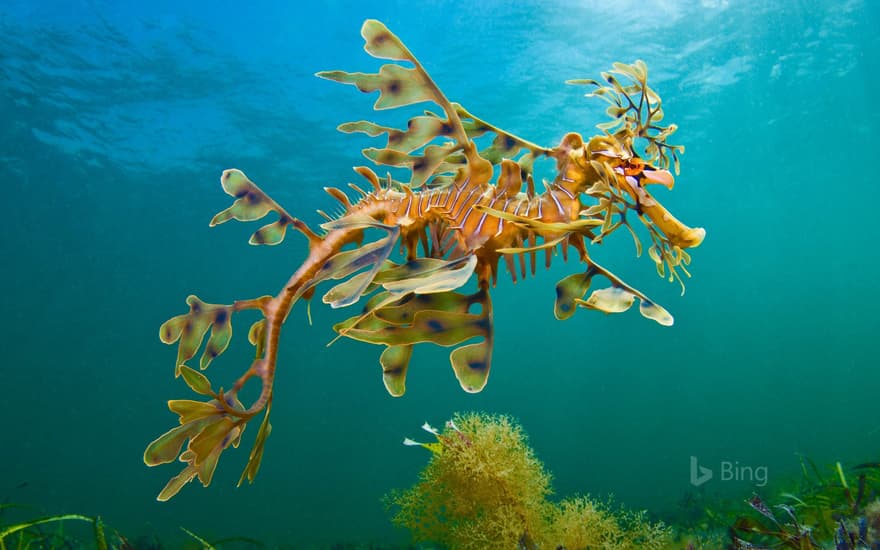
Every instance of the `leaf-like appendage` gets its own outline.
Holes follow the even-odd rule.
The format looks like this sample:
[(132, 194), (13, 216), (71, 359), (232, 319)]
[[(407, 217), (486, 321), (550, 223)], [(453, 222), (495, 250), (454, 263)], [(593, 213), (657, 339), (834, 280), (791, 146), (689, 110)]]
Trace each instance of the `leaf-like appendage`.
[(512, 138), (506, 135), (497, 135), (490, 146), (480, 151), (480, 156), (489, 161), (494, 165), (498, 164), (504, 159), (509, 159), (515, 156), (520, 151), (520, 145)]
[(386, 244), (382, 238), (380, 240), (365, 244), (356, 249), (343, 251), (334, 255), (325, 262), (317, 273), (315, 278), (323, 281), (333, 279), (341, 279), (374, 262), (377, 255), (381, 254), (381, 250)]
[(248, 341), (255, 346), (255, 355), (257, 358), (262, 357), (265, 344), (265, 333), (266, 319), (260, 319), (251, 326), (248, 333)]
[(223, 307), (217, 310), (213, 316), (211, 328), (211, 334), (208, 340), (200, 360), (200, 369), (205, 370), (210, 364), (212, 360), (224, 352), (227, 348), (231, 339), (232, 334), (231, 315), (231, 308)]
[(373, 319), (377, 322), (379, 327), (387, 325), (411, 325), (416, 313), (420, 311), (430, 311), (434, 310), (457, 313), (467, 313), (470, 306), (474, 301), (471, 296), (456, 292), (446, 292), (442, 293), (408, 296), (397, 302), (387, 306), (378, 307), (370, 311)]
[(413, 348), (410, 344), (402, 346), (388, 346), (383, 352), (380, 357), (380, 362), (383, 372), (383, 381), (386, 388), (390, 395), (397, 397), (402, 396), (405, 392), (405, 387), (406, 375)]
[(674, 321), (673, 317), (662, 307), (650, 301), (637, 296), (627, 290), (617, 287), (596, 290), (587, 300), (576, 299), (576, 303), (586, 308), (611, 313), (617, 313), (627, 311), (638, 297), (640, 301), (640, 312), (644, 317), (651, 319), (664, 326), (671, 326)]
[(471, 297), (475, 303), (479, 303), (482, 307), (480, 314), (481, 320), (480, 325), (482, 340), (476, 343), (467, 345), (454, 350), (450, 355), (450, 361), (456, 377), (464, 391), (471, 393), (480, 392), (486, 385), (490, 371), (493, 346), (492, 308), (490, 295), (487, 290), (482, 290)]
[[(375, 110), (391, 108), (421, 102), (432, 102), (441, 107), (446, 115), (445, 119), (426, 110), (426, 116), (412, 118), (406, 131), (389, 128), (366, 121), (343, 124), (339, 129), (348, 132), (363, 132), (373, 136), (388, 133), (388, 143), (384, 149), (367, 149), (364, 154), (379, 164), (409, 167), (413, 174), (409, 185), (414, 188), (429, 183), (436, 188), (448, 185), (451, 175), (461, 168), (469, 172), (464, 179), (474, 185), (482, 185), (489, 181), (492, 164), (478, 155), (459, 114), (458, 106), (449, 102), (418, 61), (386, 27), (377, 21), (367, 21), (362, 31), (366, 43), (365, 50), (375, 57), (411, 62), (415, 67), (409, 68), (394, 64), (384, 64), (377, 73), (351, 73), (343, 71), (328, 71), (316, 73), (318, 77), (354, 85), (363, 92), (380, 91), (379, 97), (374, 105)], [(451, 144), (430, 144), (433, 140), (445, 136), (451, 140)], [(505, 138), (493, 150), (512, 150)], [(484, 125), (482, 129), (473, 131), (480, 133), (493, 128)], [(517, 148), (528, 142), (514, 140)], [(457, 152), (462, 150), (469, 154), (459, 157)], [(423, 148), (422, 154), (411, 154)], [(541, 149), (531, 144), (530, 148)]]
[(472, 255), (448, 261), (431, 259), (427, 258), (406, 263), (384, 271), (374, 281), (393, 294), (397, 295), (414, 293), (418, 294), (441, 293), (457, 289), (465, 285), (473, 273), (477, 263), (476, 255)]
[(644, 61), (637, 59), (633, 65), (629, 65), (615, 61), (612, 66), (616, 72), (627, 75), (629, 77), (634, 81), (638, 82), (645, 86), (647, 79), (647, 67)]
[(664, 308), (646, 299), (641, 298), (640, 309), (640, 313), (645, 317), (651, 319), (664, 326), (672, 326), (674, 322), (673, 316)]
[[(443, 260), (431, 258), (421, 258), (399, 265), (389, 261), (372, 279), (372, 286), (381, 285), (385, 290), (369, 300), (362, 315), (351, 318), (335, 327), (340, 336), (346, 336), (347, 331), (354, 327), (367, 332), (381, 329), (387, 325), (408, 325), (412, 322), (416, 313), (421, 310), (439, 309), (450, 312), (466, 313), (469, 306), (474, 300), (470, 297), (450, 292), (466, 284), (473, 273), (477, 262), (476, 257), (472, 255), (452, 260)], [(355, 281), (357, 275), (342, 285), (338, 285), (324, 296), (324, 302), (330, 301), (350, 286), (363, 285), (362, 281)], [(428, 294), (436, 296), (424, 298)]]
[(279, 219), (262, 227), (251, 236), (249, 243), (255, 245), (261, 244), (272, 245), (279, 244), (284, 239), (287, 227), (293, 225), (307, 236), (311, 241), (315, 236), (302, 221), (296, 220), (264, 192), (241, 171), (234, 169), (229, 169), (224, 171), (221, 177), (221, 184), (225, 192), (236, 199), (230, 207), (216, 214), (210, 223), (212, 227), (233, 219), (244, 222), (259, 220), (271, 212), (279, 214)]
[[(384, 315), (394, 317), (394, 313), (380, 309), (373, 312), (373, 322), (380, 328), (362, 329), (360, 324), (348, 330), (345, 335), (355, 339), (371, 343), (390, 345), (403, 345), (430, 342), (443, 346), (451, 346), (475, 337), (485, 335), (487, 328), (484, 315), (467, 313), (460, 311), (447, 311), (434, 309), (418, 309), (408, 308), (410, 311), (396, 310), (397, 314), (404, 313), (411, 317), (411, 321), (405, 325), (383, 320)], [(427, 308), (448, 303), (443, 297), (443, 293), (424, 296), (421, 304)], [(438, 296), (436, 300), (424, 298)], [(402, 321), (399, 316), (396, 321)]]
[(412, 55), (400, 40), (380, 21), (371, 19), (364, 22), (361, 30), (361, 34), (365, 40), (365, 50), (373, 56), (379, 58), (406, 61), (411, 61), (414, 59)]
[(190, 295), (185, 302), (190, 306), (190, 313), (177, 316), (163, 323), (160, 329), (160, 340), (167, 344), (171, 344), (179, 340), (178, 354), (175, 373), (179, 375), (181, 366), (194, 356), (200, 347), (209, 328), (211, 329), (211, 334), (200, 361), (201, 370), (207, 368), (213, 359), (223, 353), (227, 347), (231, 336), (231, 320), (232, 308), (226, 305), (208, 304), (202, 301), (196, 295)]
[(409, 153), (422, 147), (437, 137), (450, 135), (451, 129), (447, 123), (440, 119), (426, 116), (418, 116), (410, 119), (406, 131), (378, 125), (368, 121), (351, 122), (340, 125), (338, 129), (345, 133), (359, 132), (375, 137), (384, 133), (388, 135), (386, 149), (390, 149), (405, 153)]
[(338, 131), (345, 133), (363, 133), (371, 137), (376, 137), (384, 133), (391, 135), (403, 135), (405, 132), (394, 128), (382, 126), (370, 121), (362, 120), (361, 121), (357, 121), (340, 124), (337, 128)]
[(469, 393), (478, 393), (485, 387), (490, 370), (492, 349), (491, 342), (487, 339), (480, 343), (466, 345), (451, 351), (450, 358), (454, 373), (462, 388)]
[(564, 320), (569, 318), (575, 313), (575, 300), (583, 298), (591, 283), (592, 278), (596, 271), (589, 269), (584, 273), (577, 273), (568, 276), (559, 281), (556, 286), (556, 300), (554, 310), (555, 317), (560, 320)]
[[(180, 474), (172, 478), (158, 496), (158, 500), (163, 501), (170, 499), (186, 484), (197, 476), (206, 487), (210, 482), (222, 451), (231, 445), (237, 447), (248, 420), (240, 415), (230, 415), (229, 408), (238, 413), (244, 412), (244, 408), (239, 399), (232, 394), (227, 394), (224, 398), (227, 406), (221, 406), (217, 399), (206, 402), (187, 400), (173, 400), (168, 402), (169, 409), (179, 415), (181, 424), (154, 440), (147, 448), (144, 455), (144, 460), (148, 467), (170, 462), (179, 455), (179, 460), (187, 465)], [(192, 376), (198, 377), (203, 375), (183, 366), (185, 380), (192, 386), (200, 387), (201, 381), (190, 384)], [(189, 440), (186, 450), (180, 453), (183, 443)]]
[[(655, 303), (642, 293), (624, 282), (614, 274), (588, 259), (589, 267), (585, 273), (571, 275), (564, 278), (557, 284), (556, 290), (557, 296), (554, 312), (558, 320), (567, 319), (573, 315), (576, 304), (586, 308), (601, 311), (607, 313), (617, 313), (629, 310), (637, 297), (640, 301), (640, 313), (645, 317), (665, 326), (672, 326), (673, 318), (668, 311)], [(613, 283), (611, 287), (595, 290), (585, 301), (583, 297), (590, 286), (592, 280), (596, 275), (600, 275)]]
[(193, 464), (197, 466), (198, 477), (204, 486), (209, 486), (220, 454), (239, 434), (236, 422), (227, 417), (223, 417), (205, 426), (190, 442), (188, 447), (195, 455)]
[(452, 262), (462, 263), (462, 259), (452, 260), (452, 261), (428, 257), (423, 257), (411, 260), (401, 264), (397, 264), (391, 261), (387, 262), (375, 279), (376, 283), (394, 282), (406, 280), (415, 277), (419, 277), (455, 266)]
[(361, 92), (367, 93), (379, 90), (380, 94), (374, 105), (375, 110), (389, 109), (421, 102), (436, 100), (436, 93), (426, 80), (423, 73), (416, 69), (412, 69), (393, 64), (382, 65), (378, 73), (363, 73), (359, 72), (351, 73), (343, 71), (326, 71), (317, 73), (317, 76), (342, 83), (355, 85)]
[(427, 145), (422, 155), (410, 155), (394, 149), (382, 149), (368, 148), (363, 151), (363, 155), (377, 164), (388, 166), (407, 166), (413, 174), (408, 186), (414, 189), (421, 187), (430, 177), (436, 173), (449, 171), (449, 167), (444, 169), (443, 164), (453, 152), (457, 150), (457, 146), (453, 143), (442, 145)]
[(193, 465), (189, 464), (178, 475), (173, 477), (158, 495), (157, 500), (161, 502), (167, 501), (178, 493), (185, 485), (193, 480), (197, 473), (196, 469)]
[(230, 169), (224, 171), (221, 177), (221, 183), (226, 193), (236, 198), (232, 206), (215, 215), (209, 225), (214, 226), (225, 222), (231, 219), (242, 221), (253, 221), (263, 217), (274, 209), (272, 200), (239, 170)]
[(184, 365), (179, 367), (180, 373), (187, 384), (194, 392), (204, 395), (214, 396), (210, 382), (206, 376)]
[(198, 433), (206, 422), (202, 421), (200, 422), (193, 422), (173, 428), (149, 444), (144, 454), (144, 461), (146, 465), (151, 466), (172, 462), (177, 458), (185, 441)]
[(328, 304), (344, 303), (355, 297), (359, 298), (364, 293), (369, 291), (372, 273), (368, 272), (361, 272), (351, 277), (347, 280), (334, 286), (325, 293), (322, 297), (322, 302)]
[(374, 330), (364, 330), (357, 327), (352, 328), (345, 332), (345, 336), (369, 343), (391, 345), (404, 345), (428, 342), (443, 346), (451, 346), (483, 334), (485, 328), (483, 324), (485, 319), (480, 315), (431, 310), (417, 311), (410, 326), (398, 326), (390, 325)]
[(285, 217), (283, 217), (278, 220), (262, 227), (254, 233), (249, 240), (249, 244), (255, 244), (276, 245), (282, 242), (285, 236), (287, 227), (291, 224)]
[(607, 287), (609, 288), (599, 289), (594, 291), (587, 300), (578, 300), (577, 302), (585, 307), (608, 313), (618, 313), (626, 311), (631, 307), (635, 300), (635, 295), (619, 287)]
[(172, 400), (168, 402), (169, 410), (179, 415), (181, 424), (186, 424), (191, 422), (197, 420), (214, 416), (218, 417), (224, 413), (223, 408), (215, 401), (209, 402), (205, 402), (190, 400)]
[(371, 266), (368, 270), (333, 288), (324, 295), (323, 301), (333, 308), (345, 307), (358, 301), (369, 286), (385, 261), (390, 255), (397, 241), (400, 231), (398, 227), (392, 227), (385, 238), (354, 250), (338, 253), (329, 259), (310, 283), (309, 287), (313, 286), (322, 280), (342, 278), (366, 266)]
[[(482, 338), (481, 342), (464, 346), (453, 351), (450, 357), (455, 374), (464, 389), (470, 392), (481, 391), (488, 375), (492, 343), (491, 306), (486, 292), (467, 295), (452, 291), (425, 294), (412, 293), (399, 297), (390, 292), (380, 293), (368, 302), (366, 312), (336, 325), (334, 329), (341, 335), (361, 341), (388, 346), (380, 359), (383, 369), (383, 379), (388, 390), (394, 396), (402, 395), (405, 388), (405, 376), (412, 345), (426, 341), (443, 346), (454, 346), (474, 338)], [(480, 314), (467, 313), (473, 303), (481, 303), (483, 308)], [(388, 270), (400, 273), (401, 265)]]
[(265, 446), (265, 442), (271, 432), (271, 424), (269, 420), (271, 409), (271, 400), (267, 405), (265, 413), (250, 453), (248, 461), (237, 484), (239, 487), (246, 478), (251, 484), (259, 470)]

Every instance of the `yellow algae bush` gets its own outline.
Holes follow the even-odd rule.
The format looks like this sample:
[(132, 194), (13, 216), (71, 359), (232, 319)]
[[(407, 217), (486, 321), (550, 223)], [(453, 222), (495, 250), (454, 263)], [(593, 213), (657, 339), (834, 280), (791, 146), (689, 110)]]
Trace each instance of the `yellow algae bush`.
[(643, 549), (662, 548), (670, 542), (671, 533), (663, 524), (649, 522), (643, 513), (616, 511), (585, 496), (572, 497), (556, 503), (547, 499), (552, 492), (550, 475), (528, 445), (526, 435), (518, 424), (507, 416), (468, 413), (456, 415), (440, 433), (426, 424), (423, 428), (435, 435), (437, 442), (420, 444), (406, 438), (405, 444), (422, 446), (432, 451), (432, 457), (416, 485), (407, 490), (391, 492), (385, 501), (394, 514), (394, 523), (409, 530), (415, 541), (438, 543), (452, 548), (507, 549), (521, 548), (612, 549)]

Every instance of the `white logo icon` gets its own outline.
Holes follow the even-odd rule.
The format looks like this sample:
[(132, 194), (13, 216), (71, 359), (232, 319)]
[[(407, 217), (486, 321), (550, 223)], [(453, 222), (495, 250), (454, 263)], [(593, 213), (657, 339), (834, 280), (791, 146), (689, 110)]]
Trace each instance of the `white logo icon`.
[(699, 466), (697, 456), (690, 456), (690, 483), (695, 486), (698, 487), (712, 479), (713, 475), (712, 470), (706, 467)]

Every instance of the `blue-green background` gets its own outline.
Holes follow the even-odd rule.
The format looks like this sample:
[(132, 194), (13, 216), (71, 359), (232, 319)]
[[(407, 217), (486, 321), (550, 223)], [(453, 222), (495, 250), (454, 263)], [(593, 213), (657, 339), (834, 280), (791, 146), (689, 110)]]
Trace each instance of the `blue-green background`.
[[(0, 499), (36, 505), (45, 511), (96, 514), (129, 535), (156, 532), (167, 541), (181, 541), (180, 524), (209, 538), (236, 534), (299, 545), (327, 545), (334, 542), (406, 542), (406, 535), (392, 528), (378, 499), (391, 488), (409, 486), (428, 453), (400, 445), (426, 420), (438, 426), (455, 411), (480, 410), (517, 416), (554, 477), (557, 493), (613, 494), (627, 506), (666, 513), (689, 491), (689, 456), (712, 468), (724, 460), (768, 468), (771, 480), (798, 472), (798, 452), (822, 462), (877, 459), (880, 443), (877, 285), (880, 278), (877, 243), (880, 19), (874, 2), (678, 0), (602, 2), (329, 2), (303, 7), (291, 2), (5, 2), (0, 3), (0, 205), (0, 354)], [(553, 145), (569, 130), (591, 135), (604, 118), (601, 101), (582, 97), (583, 89), (562, 84), (566, 79), (595, 77), (615, 61), (643, 60), (687, 151), (674, 192), (658, 189), (657, 197), (687, 224), (707, 227), (708, 237), (696, 251), (686, 294), (657, 277), (648, 257), (635, 259), (629, 235), (620, 234), (592, 252), (597, 259), (673, 312), (676, 326), (664, 329), (632, 312), (611, 317), (584, 310), (564, 323), (553, 318), (554, 282), (579, 268), (561, 263), (515, 286), (503, 277), (495, 291), (496, 345), (491, 381), (480, 395), (461, 392), (442, 348), (416, 349), (404, 398), (390, 398), (382, 385), (376, 347), (348, 340), (327, 348), (332, 323), (350, 314), (314, 304), (310, 327), (303, 306), (293, 311), (283, 336), (272, 431), (261, 473), (253, 486), (234, 488), (248, 450), (228, 450), (209, 489), (192, 484), (168, 504), (154, 497), (178, 466), (147, 469), (140, 458), (146, 443), (175, 423), (164, 402), (190, 391), (173, 374), (175, 350), (158, 342), (158, 324), (183, 310), (187, 293), (218, 303), (276, 292), (305, 255), (305, 242), (295, 234), (277, 248), (247, 246), (251, 226), (231, 224), (209, 230), (207, 221), (230, 202), (217, 184), (221, 169), (239, 167), (294, 214), (316, 223), (315, 208), (334, 208), (321, 187), (354, 181), (364, 139), (335, 132), (337, 123), (370, 117), (373, 98), (313, 76), (319, 69), (373, 70), (380, 64), (365, 54), (358, 31), (365, 18), (380, 18), (417, 54), (448, 96), (494, 124), (544, 145)], [(242, 319), (232, 349), (209, 370), (216, 384), (229, 384), (248, 362)], [(749, 496), (751, 484), (715, 479), (701, 489), (713, 494)]]

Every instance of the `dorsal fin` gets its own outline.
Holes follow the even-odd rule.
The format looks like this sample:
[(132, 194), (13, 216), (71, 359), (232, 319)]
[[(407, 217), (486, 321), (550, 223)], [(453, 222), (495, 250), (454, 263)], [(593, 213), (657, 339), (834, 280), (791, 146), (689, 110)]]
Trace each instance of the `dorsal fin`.
[(521, 169), (518, 163), (509, 159), (504, 159), (501, 163), (501, 172), (496, 185), (496, 197), (513, 196), (520, 192), (522, 185)]
[(368, 167), (364, 166), (357, 166), (359, 167), (354, 167), (354, 171), (369, 181), (373, 187), (376, 193), (377, 192), (381, 191), (381, 186), (378, 177), (375, 172)]
[(368, 197), (368, 193), (355, 184), (353, 183), (348, 183), (348, 186), (352, 189), (358, 193), (364, 198)]
[(337, 188), (327, 186), (329, 187), (324, 187), (325, 192), (338, 201), (342, 204), (346, 212), (350, 210), (352, 205), (349, 199), (344, 192)]
[(526, 181), (527, 185), (527, 194), (530, 199), (535, 197), (535, 193), (534, 182), (533, 178), (531, 174), (529, 174)]

